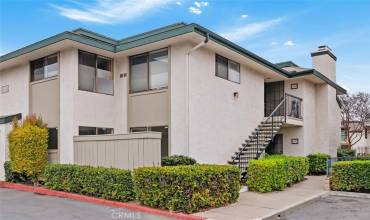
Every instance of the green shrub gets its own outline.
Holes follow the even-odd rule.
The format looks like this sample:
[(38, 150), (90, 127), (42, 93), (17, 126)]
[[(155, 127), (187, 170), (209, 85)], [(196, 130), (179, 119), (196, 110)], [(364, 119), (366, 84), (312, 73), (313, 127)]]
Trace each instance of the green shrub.
[(355, 157), (356, 155), (356, 151), (351, 149), (343, 148), (341, 148), (341, 147), (337, 149), (337, 156), (338, 158), (347, 157)]
[(190, 157), (185, 156), (181, 155), (173, 155), (171, 156), (163, 157), (161, 161), (162, 166), (169, 166), (186, 165), (192, 165), (196, 164), (196, 160)]
[(48, 132), (45, 126), (42, 122), (41, 118), (31, 115), (26, 118), (20, 126), (15, 122), (13, 123), (13, 127), (12, 131), (8, 134), (9, 148), (9, 154), (11, 162), (11, 167), (13, 171), (19, 173), (23, 173), (31, 178), (35, 185), (38, 181), (39, 177), (45, 168), (48, 162), (48, 153), (47, 149), (48, 145)]
[(10, 161), (6, 161), (4, 164), (5, 176), (5, 181), (9, 182), (20, 183), (24, 183), (28, 184), (32, 183), (32, 182), (31, 178), (24, 174), (20, 173), (14, 172), (11, 167)]
[(260, 192), (269, 192), (277, 190), (280, 191), (285, 189), (286, 187), (303, 180), (308, 171), (309, 166), (308, 163), (308, 159), (304, 157), (297, 157), (291, 156), (278, 155), (274, 156), (267, 156), (262, 159), (258, 160), (253, 160), (249, 162), (247, 173), (248, 173), (247, 186), (252, 190)]
[(312, 175), (321, 175), (326, 173), (327, 169), (327, 159), (331, 158), (330, 157), (330, 155), (322, 153), (317, 153), (313, 154), (309, 154), (307, 157), (309, 161), (309, 173)]
[(370, 160), (360, 160), (362, 161), (356, 160), (358, 161), (345, 161), (337, 162), (333, 164), (333, 169), (332, 176), (330, 179), (330, 186), (332, 190), (345, 191), (366, 191), (370, 190)]
[(134, 190), (131, 171), (113, 168), (109, 168), (85, 166), (65, 164), (51, 164), (46, 167), (43, 177), (45, 184), (45, 186), (51, 189), (81, 194), (91, 196), (120, 201), (128, 201), (134, 199)]
[(240, 172), (238, 167), (226, 165), (192, 165), (188, 166), (180, 166), (150, 167), (138, 168), (134, 170), (134, 179), (137, 198), (142, 204), (158, 208), (162, 208), (177, 211), (183, 211), (189, 213), (195, 212), (210, 207), (219, 207), (236, 201), (239, 195), (240, 183)]
[(370, 154), (362, 154), (364, 155), (360, 155), (356, 157), (356, 160), (370, 160)]

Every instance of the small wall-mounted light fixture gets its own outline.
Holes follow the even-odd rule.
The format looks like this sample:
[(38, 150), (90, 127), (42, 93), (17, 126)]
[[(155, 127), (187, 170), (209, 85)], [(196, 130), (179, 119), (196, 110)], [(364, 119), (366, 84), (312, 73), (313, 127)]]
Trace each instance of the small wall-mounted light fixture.
[(291, 140), (291, 144), (298, 144), (299, 143), (299, 139), (297, 138), (292, 138)]
[(233, 95), (236, 100), (239, 96), (239, 92), (234, 92)]
[(292, 83), (291, 85), (291, 89), (298, 89), (298, 83)]

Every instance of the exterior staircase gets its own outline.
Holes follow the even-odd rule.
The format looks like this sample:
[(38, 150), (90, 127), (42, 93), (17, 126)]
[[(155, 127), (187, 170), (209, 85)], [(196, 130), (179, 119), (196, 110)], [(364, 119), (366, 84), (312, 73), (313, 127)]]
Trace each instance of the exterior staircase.
[(288, 116), (292, 114), (291, 112), (292, 106), (291, 107), (292, 99), (296, 100), (297, 98), (286, 93), (283, 99), (272, 112), (271, 114), (262, 121), (252, 133), (249, 137), (238, 149), (228, 162), (229, 164), (238, 166), (245, 177), (249, 161), (258, 159), (264, 154), (267, 147), (273, 140), (276, 135), (281, 128), (286, 122), (287, 116), (287, 108), (291, 111)]

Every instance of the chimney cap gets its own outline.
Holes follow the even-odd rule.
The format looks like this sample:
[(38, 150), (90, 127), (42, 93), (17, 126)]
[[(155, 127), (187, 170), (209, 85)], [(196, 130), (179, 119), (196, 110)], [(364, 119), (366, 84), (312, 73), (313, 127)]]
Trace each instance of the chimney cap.
[(322, 55), (326, 54), (333, 58), (336, 62), (337, 58), (333, 53), (330, 47), (326, 45), (320, 45), (319, 47), (318, 45), (318, 50), (314, 52), (311, 53), (311, 57)]

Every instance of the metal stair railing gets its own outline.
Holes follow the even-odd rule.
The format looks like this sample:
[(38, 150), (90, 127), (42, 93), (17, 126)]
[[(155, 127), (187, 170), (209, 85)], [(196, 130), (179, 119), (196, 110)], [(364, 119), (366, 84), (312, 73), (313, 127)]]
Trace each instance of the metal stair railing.
[[(265, 146), (268, 146), (267, 139), (270, 143), (272, 141), (278, 130), (275, 131), (275, 127), (280, 127), (286, 122), (287, 110), (287, 101), (291, 96), (286, 93), (283, 99), (277, 106), (273, 111), (260, 125), (265, 128), (263, 131), (270, 131), (270, 133), (265, 133), (262, 135), (262, 130), (259, 126), (256, 130), (254, 134), (255, 138), (250, 142), (249, 142), (236, 154), (238, 162), (238, 165), (241, 170), (246, 169), (248, 164), (249, 160), (254, 159), (258, 159), (262, 155), (265, 150)], [(243, 155), (243, 154), (247, 148), (253, 156), (250, 156), (250, 154)], [(280, 115), (283, 109), (283, 115)]]

